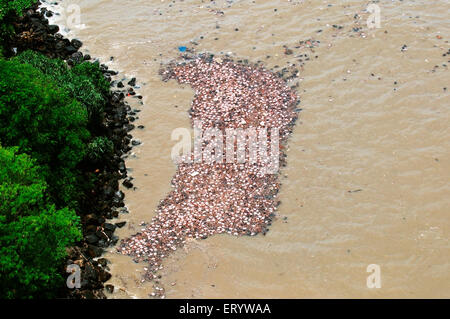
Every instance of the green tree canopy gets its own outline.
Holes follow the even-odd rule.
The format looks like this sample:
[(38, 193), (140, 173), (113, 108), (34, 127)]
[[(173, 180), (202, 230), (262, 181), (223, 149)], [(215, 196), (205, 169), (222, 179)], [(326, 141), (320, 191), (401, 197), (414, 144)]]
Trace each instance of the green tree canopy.
[(15, 60), (9, 61), (0, 60), (0, 143), (5, 146), (19, 146), (19, 151), (31, 155), (41, 167), (43, 175), (49, 186), (50, 193), (60, 206), (73, 205), (77, 198), (79, 189), (77, 187), (82, 181), (82, 177), (77, 175), (76, 165), (84, 158), (86, 146), (90, 135), (86, 128), (87, 122), (87, 111), (82, 105), (57, 86), (51, 78), (40, 71), (27, 64), (22, 64)]
[(80, 239), (79, 219), (73, 211), (66, 208), (57, 210), (54, 205), (48, 204), (45, 197), (46, 183), (34, 161), (27, 154), (18, 154), (18, 148), (0, 148), (0, 297), (9, 298), (44, 297), (46, 292), (51, 293), (51, 289), (57, 284), (61, 284), (62, 277), (58, 274), (58, 264), (65, 255), (65, 247)]
[(33, 0), (0, 0), (0, 20), (1, 20), (6, 16), (9, 14), (14, 13), (20, 16), (22, 12), (36, 2)]

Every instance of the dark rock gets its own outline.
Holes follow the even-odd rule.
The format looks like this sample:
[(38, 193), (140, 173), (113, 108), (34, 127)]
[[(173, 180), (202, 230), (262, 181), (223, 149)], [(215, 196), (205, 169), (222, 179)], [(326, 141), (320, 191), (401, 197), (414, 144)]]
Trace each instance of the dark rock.
[(119, 190), (119, 192), (118, 190), (115, 194), (115, 198), (120, 199), (118, 200), (123, 200), (124, 198), (124, 194), (123, 192)]
[(78, 52), (73, 53), (71, 56), (72, 59), (75, 63), (79, 63), (83, 61), (83, 55), (82, 53), (78, 51)]
[(87, 252), (90, 257), (93, 258), (101, 256), (103, 252), (103, 249), (100, 247), (92, 245), (89, 245), (87, 249)]
[(122, 228), (126, 223), (126, 221), (122, 221), (124, 222), (119, 222), (115, 224), (117, 227)]
[(69, 54), (73, 54), (73, 53), (77, 52), (77, 49), (71, 45), (65, 47), (65, 51)]
[[(110, 239), (113, 235), (113, 231), (111, 230), (104, 229), (104, 235), (105, 233), (108, 239), (104, 239), (108, 241), (110, 240)], [(110, 211), (109, 213), (111, 214)]]
[(86, 236), (85, 235), (85, 240), (90, 244), (94, 244), (98, 242), (99, 238), (94, 234), (90, 234)]
[(116, 229), (116, 225), (108, 223), (104, 223), (103, 227), (107, 230), (114, 231)]
[(82, 44), (82, 42), (80, 40), (76, 39), (72, 39), (71, 41), (71, 45), (76, 49), (77, 49), (81, 48)]
[(92, 263), (89, 262), (85, 264), (84, 270), (82, 273), (82, 275), (83, 279), (87, 279), (88, 281), (95, 280), (96, 276), (97, 278), (97, 273), (96, 269)]
[(131, 142), (133, 146), (136, 146), (141, 144), (141, 141), (137, 139), (133, 140), (131, 141), (133, 142)]
[(116, 93), (112, 94), (112, 95), (111, 99), (114, 104), (116, 104), (120, 102), (120, 98), (119, 94)]
[(105, 287), (106, 289), (109, 293), (113, 293), (114, 291), (114, 286), (110, 284), (107, 284)]
[(101, 225), (98, 222), (97, 216), (93, 214), (87, 214), (85, 218), (86, 224), (97, 225)]
[[(104, 188), (104, 194), (107, 196), (112, 196), (112, 195), (114, 191), (112, 187), (108, 185)], [(120, 170), (120, 167), (119, 168)]]
[(101, 282), (105, 282), (111, 278), (111, 274), (109, 272), (105, 271), (101, 271), (99, 275), (99, 278)]
[(105, 248), (107, 248), (109, 246), (109, 242), (108, 240), (100, 239), (97, 245), (100, 247)]
[(101, 289), (97, 290), (94, 290), (93, 293), (95, 299), (107, 299), (107, 297), (106, 297)]
[(93, 291), (89, 290), (82, 290), (80, 293), (80, 298), (83, 299), (95, 299), (96, 296), (95, 295)]
[(129, 153), (127, 152), (131, 151), (132, 148), (129, 146), (127, 146), (123, 148), (123, 152), (125, 153)]
[(104, 258), (100, 258), (96, 261), (103, 267), (105, 267), (107, 265), (108, 261), (108, 260)]
[(30, 19), (32, 26), (32, 28), (39, 28), (43, 27), (43, 21), (40, 21), (42, 20), (36, 17), (31, 17)]
[(123, 88), (124, 86), (122, 82), (118, 82), (117, 85), (118, 88)]
[(109, 236), (107, 236), (107, 235), (104, 231), (100, 231), (100, 230), (95, 233), (95, 234), (97, 237), (102, 239), (106, 241), (109, 241)]
[(47, 29), (49, 34), (56, 34), (59, 30), (59, 26), (57, 25), (49, 25)]
[(133, 187), (133, 183), (128, 179), (124, 180), (122, 184), (124, 184), (122, 185), (129, 189)]
[(62, 41), (58, 41), (60, 42), (57, 42), (55, 46), (55, 50), (60, 51), (62, 51), (65, 47), (65, 43)]
[(119, 237), (114, 235), (113, 235), (111, 239), (111, 244), (114, 245), (119, 241)]
[(122, 191), (118, 191), (117, 193), (116, 191), (114, 198), (113, 196), (112, 202), (115, 206), (119, 207), (123, 207), (124, 205), (123, 200), (124, 196)]
[(133, 77), (128, 83), (128, 85), (133, 86), (137, 85), (136, 84), (136, 78)]
[(97, 228), (97, 226), (92, 224), (85, 226), (85, 229), (87, 233), (95, 233)]

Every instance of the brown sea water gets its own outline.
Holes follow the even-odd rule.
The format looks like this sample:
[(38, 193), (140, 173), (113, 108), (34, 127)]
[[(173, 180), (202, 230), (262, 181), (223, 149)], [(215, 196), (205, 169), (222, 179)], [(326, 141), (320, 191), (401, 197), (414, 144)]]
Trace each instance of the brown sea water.
[[(71, 29), (68, 36), (82, 39), (85, 51), (100, 58), (114, 69), (121, 71), (120, 76), (137, 76), (144, 104), (140, 106), (135, 99), (128, 99), (131, 106), (142, 109), (135, 124), (146, 126), (131, 133), (144, 143), (134, 148), (126, 163), (137, 190), (124, 190), (130, 214), (121, 215), (118, 221), (127, 221), (127, 225), (115, 233), (122, 239), (141, 230), (140, 222), (150, 222), (158, 204), (171, 190), (170, 181), (176, 169), (170, 157), (171, 149), (176, 142), (170, 139), (172, 130), (179, 127), (191, 128), (187, 112), (193, 98), (193, 90), (174, 81), (163, 82), (158, 74), (161, 64), (173, 60), (179, 53), (177, 47), (186, 45), (198, 51), (225, 54), (255, 62), (261, 60), (267, 68), (305, 64), (301, 67), (299, 93), (302, 110), (289, 143), (287, 166), (282, 169), (278, 216), (265, 236), (237, 237), (223, 234), (199, 241), (193, 240), (164, 261), (161, 280), (168, 298), (258, 298), (404, 297), (409, 298), (450, 297), (450, 110), (448, 61), (450, 56), (442, 56), (449, 50), (450, 26), (449, 1), (380, 1), (381, 28), (369, 30), (366, 25), (368, 1), (155, 1), (79, 0), (62, 2), (62, 7), (72, 4), (80, 5), (82, 29)], [(113, 247), (104, 256), (109, 259), (113, 277), (110, 281), (116, 288), (112, 298), (147, 298), (154, 283), (141, 282), (145, 264), (135, 264), (130, 257), (118, 255)], [(380, 265), (382, 288), (369, 289), (366, 284), (368, 264)], [(321, 41), (313, 49), (298, 42), (307, 39)], [(284, 44), (293, 50), (293, 54), (285, 54)], [(308, 58), (298, 56), (307, 53)]]

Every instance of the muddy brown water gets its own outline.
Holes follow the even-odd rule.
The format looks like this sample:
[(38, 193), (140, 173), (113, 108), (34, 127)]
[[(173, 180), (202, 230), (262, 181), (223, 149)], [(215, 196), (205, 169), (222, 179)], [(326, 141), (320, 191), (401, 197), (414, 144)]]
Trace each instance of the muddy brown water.
[[(299, 93), (303, 110), (289, 142), (288, 165), (282, 169), (279, 214), (266, 236), (242, 237), (220, 235), (199, 241), (192, 241), (165, 260), (161, 281), (165, 287), (167, 298), (346, 298), (350, 297), (437, 298), (450, 297), (450, 110), (448, 61), (450, 56), (442, 56), (449, 50), (450, 26), (448, 1), (379, 1), (381, 28), (369, 29), (366, 24), (368, 1), (198, 1), (73, 0), (60, 2), (59, 12), (72, 3), (80, 6), (82, 28), (67, 29), (68, 37), (76, 37), (84, 41), (84, 50), (122, 73), (118, 76), (137, 76), (144, 104), (140, 106), (135, 99), (128, 99), (131, 106), (141, 109), (136, 125), (145, 125), (145, 129), (131, 132), (144, 143), (134, 148), (127, 162), (136, 190), (124, 190), (130, 214), (121, 215), (118, 221), (126, 221), (127, 225), (115, 233), (122, 239), (140, 231), (140, 223), (150, 221), (160, 200), (170, 191), (170, 181), (176, 169), (170, 158), (171, 147), (177, 142), (170, 140), (172, 130), (179, 127), (190, 128), (187, 111), (193, 98), (193, 91), (172, 81), (163, 83), (158, 74), (160, 63), (168, 62), (178, 55), (178, 46), (194, 47), (197, 51), (225, 54), (255, 62), (261, 60), (269, 68), (301, 64), (297, 55), (307, 53), (310, 59), (302, 66)], [(106, 254), (113, 276), (110, 282), (116, 289), (111, 298), (148, 298), (154, 284), (140, 281), (146, 264), (135, 264), (130, 257), (118, 255), (112, 247)], [(381, 273), (381, 288), (367, 288), (368, 264), (379, 264)], [(296, 48), (301, 40), (320, 40), (316, 48)], [(51, 20), (66, 26), (70, 15), (54, 16)], [(283, 44), (292, 49), (294, 54), (285, 55)]]

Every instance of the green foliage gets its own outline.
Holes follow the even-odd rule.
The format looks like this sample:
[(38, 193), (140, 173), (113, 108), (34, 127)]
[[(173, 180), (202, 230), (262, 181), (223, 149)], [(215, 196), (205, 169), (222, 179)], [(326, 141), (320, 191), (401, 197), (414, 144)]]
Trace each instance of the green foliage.
[(58, 273), (58, 266), (65, 255), (65, 247), (80, 239), (81, 233), (79, 226), (79, 219), (73, 211), (66, 208), (57, 210), (54, 205), (47, 204), (45, 196), (46, 183), (34, 161), (27, 154), (17, 154), (18, 148), (0, 148), (0, 298), (11, 298), (49, 297), (55, 286), (61, 284), (62, 278)]
[(20, 218), (37, 207), (42, 206), (44, 198), (43, 193), (46, 188), (45, 180), (40, 175), (34, 161), (27, 155), (17, 155), (18, 147), (6, 149), (0, 147), (0, 215), (4, 220), (9, 223)]
[(2, 44), (4, 43), (5, 39), (9, 38), (13, 32), (14, 29), (12, 25), (12, 21), (16, 15), (21, 15), (24, 10), (32, 5), (36, 0), (0, 0), (0, 57), (3, 56), (4, 49)]
[(85, 61), (85, 62), (78, 64), (71, 69), (72, 73), (82, 77), (88, 78), (94, 86), (98, 92), (104, 95), (109, 94), (110, 85), (109, 84), (104, 77), (102, 72), (100, 70), (100, 66), (98, 61), (93, 63)]
[[(18, 298), (51, 297), (57, 287), (63, 286), (63, 279), (60, 274), (60, 266), (66, 254), (65, 248), (81, 238), (80, 221), (72, 209), (80, 209), (87, 202), (86, 197), (94, 181), (94, 174), (88, 173), (92, 163), (99, 164), (113, 153), (114, 145), (108, 138), (100, 136), (102, 132), (103, 112), (110, 85), (105, 79), (97, 63), (83, 62), (71, 68), (62, 60), (48, 58), (39, 53), (27, 51), (8, 61), (0, 59), (0, 145), (0, 175), (0, 298)], [(0, 1), (0, 52), (3, 35), (8, 32), (15, 14), (32, 4), (34, 0)]]
[(10, 14), (14, 14), (21, 15), (23, 11), (24, 10), (30, 7), (31, 7), (31, 5), (35, 3), (35, 0), (0, 0), (0, 20), (3, 20), (6, 16)]
[(103, 109), (105, 104), (105, 100), (104, 96), (109, 93), (109, 84), (105, 79), (99, 68), (99, 63), (84, 62), (77, 65), (70, 69), (67, 66), (62, 60), (56, 59), (51, 59), (39, 53), (32, 51), (27, 51), (20, 54), (16, 59), (22, 63), (27, 63), (40, 70), (45, 74), (49, 76), (57, 83), (59, 87), (67, 91), (69, 95), (77, 100), (84, 105), (88, 113), (90, 128), (93, 129), (99, 125), (103, 119)]
[(30, 65), (21, 64), (17, 61), (0, 61), (0, 142), (5, 146), (18, 146), (20, 152), (26, 152), (36, 159), (49, 186), (50, 193), (58, 205), (64, 206), (68, 205), (75, 206), (82, 179), (75, 167), (85, 156), (85, 144), (90, 134), (86, 128), (87, 116), (85, 108), (62, 90), (47, 76)]
[(92, 142), (88, 144), (87, 151), (87, 159), (93, 162), (98, 162), (106, 156), (108, 156), (112, 155), (114, 146), (112, 142), (112, 141), (105, 137), (96, 137)]

